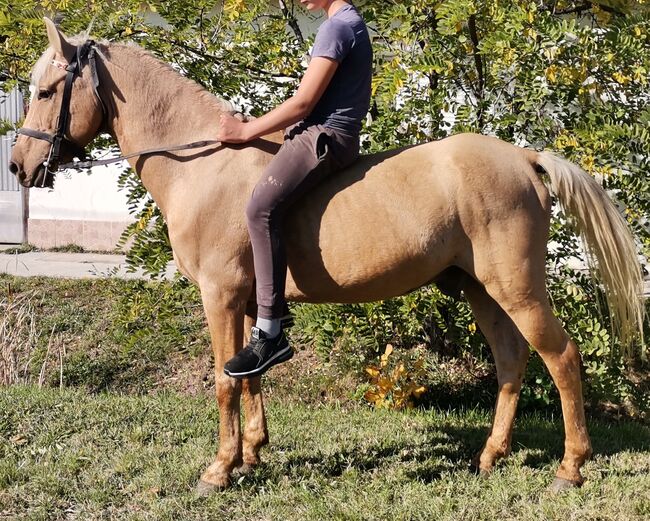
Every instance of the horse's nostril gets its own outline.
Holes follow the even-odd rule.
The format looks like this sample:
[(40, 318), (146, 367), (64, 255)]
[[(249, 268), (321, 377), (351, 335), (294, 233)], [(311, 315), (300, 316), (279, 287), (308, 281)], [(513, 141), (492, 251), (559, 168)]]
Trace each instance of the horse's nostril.
[(20, 168), (16, 162), (10, 161), (9, 164), (9, 169), (12, 174), (16, 175), (19, 173), (20, 169)]

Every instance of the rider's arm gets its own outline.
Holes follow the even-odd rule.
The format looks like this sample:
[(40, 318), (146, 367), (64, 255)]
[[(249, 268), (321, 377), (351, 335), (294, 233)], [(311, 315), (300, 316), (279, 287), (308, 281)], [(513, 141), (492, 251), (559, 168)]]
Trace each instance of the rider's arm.
[(242, 143), (287, 127), (303, 119), (309, 115), (329, 84), (339, 64), (336, 60), (324, 57), (313, 57), (308, 67), (295, 94), (283, 103), (265, 115), (245, 123), (227, 114), (222, 114), (217, 139), (224, 142)]

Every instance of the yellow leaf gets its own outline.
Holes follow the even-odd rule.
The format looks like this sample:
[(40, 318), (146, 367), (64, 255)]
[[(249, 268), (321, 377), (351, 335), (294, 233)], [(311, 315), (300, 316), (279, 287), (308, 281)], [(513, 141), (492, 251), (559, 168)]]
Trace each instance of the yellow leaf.
[(553, 83), (555, 82), (557, 78), (556, 73), (557, 67), (554, 65), (552, 65), (546, 69), (545, 74), (548, 80)]
[(595, 159), (594, 157), (590, 155), (585, 155), (581, 160), (581, 164), (584, 169), (588, 171), (589, 171), (593, 170)]
[(473, 322), (468, 325), (468, 329), (471, 333), (475, 333), (477, 329), (477, 327), (475, 323)]
[(384, 377), (380, 377), (377, 382), (377, 386), (380, 392), (386, 393), (393, 389), (394, 385), (394, 383), (391, 379)]
[(393, 351), (393, 346), (390, 344), (388, 344), (383, 355), (381, 355), (380, 360), (380, 365), (382, 368), (386, 366), (388, 362), (388, 359), (390, 355)]
[(376, 391), (372, 390), (369, 390), (364, 393), (364, 397), (367, 401), (371, 403), (375, 403), (378, 401), (382, 399)]
[(424, 386), (420, 386), (413, 390), (412, 394), (417, 398), (418, 398), (427, 391), (427, 388)]
[(374, 366), (370, 366), (366, 368), (365, 367), (365, 371), (373, 378), (376, 378), (380, 373), (380, 369)]

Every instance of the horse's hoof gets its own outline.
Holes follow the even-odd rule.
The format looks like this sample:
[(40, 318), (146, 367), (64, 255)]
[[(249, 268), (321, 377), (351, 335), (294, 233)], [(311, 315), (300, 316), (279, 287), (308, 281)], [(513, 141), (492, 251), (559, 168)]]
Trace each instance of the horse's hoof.
[(549, 491), (555, 494), (560, 493), (567, 490), (580, 487), (583, 483), (579, 481), (574, 481), (556, 477), (553, 482), (549, 487)]
[(470, 472), (479, 477), (483, 479), (488, 478), (492, 473), (493, 467), (489, 468), (481, 468), (477, 462), (472, 462), (469, 467)]
[(476, 470), (476, 474), (479, 478), (484, 479), (485, 479), (489, 478), (492, 474), (492, 469), (487, 469), (479, 468)]
[(252, 473), (254, 470), (254, 466), (248, 463), (244, 463), (241, 465), (232, 470), (232, 476), (234, 477), (238, 477), (245, 476)]
[(217, 491), (225, 489), (227, 487), (224, 485), (220, 485), (208, 482), (201, 479), (197, 484), (195, 490), (196, 495), (200, 497), (206, 497)]

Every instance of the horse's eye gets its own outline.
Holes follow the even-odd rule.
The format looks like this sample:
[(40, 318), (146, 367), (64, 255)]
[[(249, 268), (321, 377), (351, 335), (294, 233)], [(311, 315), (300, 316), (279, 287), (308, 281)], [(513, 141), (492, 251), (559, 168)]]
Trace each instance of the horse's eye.
[(38, 98), (39, 100), (50, 99), (53, 93), (51, 92), (53, 91), (45, 90), (39, 90), (38, 94)]

